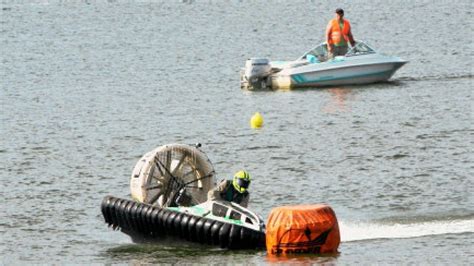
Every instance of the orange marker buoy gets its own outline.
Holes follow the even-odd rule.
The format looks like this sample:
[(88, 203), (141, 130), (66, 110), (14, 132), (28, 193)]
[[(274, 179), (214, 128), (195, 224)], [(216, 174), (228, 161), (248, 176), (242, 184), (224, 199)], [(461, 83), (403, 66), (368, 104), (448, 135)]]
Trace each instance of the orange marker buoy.
[(334, 212), (330, 206), (322, 204), (316, 205), (285, 206), (272, 209), (267, 222), (266, 233), (266, 247), (268, 255), (288, 254), (311, 253), (317, 254), (326, 253), (337, 253), (337, 249), (340, 243), (340, 234), (337, 219)]

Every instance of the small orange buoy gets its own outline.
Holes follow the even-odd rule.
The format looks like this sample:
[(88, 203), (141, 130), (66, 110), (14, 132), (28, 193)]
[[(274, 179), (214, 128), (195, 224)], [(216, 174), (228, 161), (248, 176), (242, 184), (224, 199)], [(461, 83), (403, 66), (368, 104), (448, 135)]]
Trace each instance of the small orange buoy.
[(336, 215), (330, 206), (322, 204), (316, 205), (283, 206), (272, 209), (267, 222), (266, 235), (266, 242), (267, 254), (271, 255), (284, 254), (313, 253), (317, 254), (326, 253), (337, 253), (337, 249), (340, 243), (340, 234)]

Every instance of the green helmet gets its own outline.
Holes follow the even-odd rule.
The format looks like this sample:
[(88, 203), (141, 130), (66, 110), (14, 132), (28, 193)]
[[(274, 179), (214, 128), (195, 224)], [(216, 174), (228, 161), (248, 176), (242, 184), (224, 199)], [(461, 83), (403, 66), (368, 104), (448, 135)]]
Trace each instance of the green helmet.
[(233, 180), (233, 185), (236, 190), (241, 193), (244, 193), (247, 189), (251, 181), (250, 176), (246, 171), (242, 170), (241, 170), (234, 175)]

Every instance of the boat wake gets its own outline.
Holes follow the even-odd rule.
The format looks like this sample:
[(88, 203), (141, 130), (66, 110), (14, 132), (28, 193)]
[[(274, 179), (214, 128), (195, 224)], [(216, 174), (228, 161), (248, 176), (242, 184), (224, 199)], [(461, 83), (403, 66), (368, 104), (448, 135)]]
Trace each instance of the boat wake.
[(394, 82), (415, 81), (437, 81), (459, 79), (472, 79), (474, 75), (467, 73), (469, 74), (465, 74), (437, 75), (428, 75), (416, 77), (405, 76), (401, 76), (393, 79), (392, 81)]
[(339, 223), (341, 234), (341, 241), (345, 242), (378, 239), (405, 238), (410, 238), (434, 235), (469, 233), (474, 233), (474, 219), (470, 218), (466, 219), (442, 220), (410, 223), (403, 223), (355, 222), (357, 223), (343, 221)]

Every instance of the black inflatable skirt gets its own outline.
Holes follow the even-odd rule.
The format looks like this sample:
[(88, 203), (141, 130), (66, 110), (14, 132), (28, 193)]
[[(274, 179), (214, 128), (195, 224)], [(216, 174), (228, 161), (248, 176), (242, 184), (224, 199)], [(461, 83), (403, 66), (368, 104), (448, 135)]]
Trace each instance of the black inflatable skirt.
[(106, 196), (103, 200), (101, 206), (101, 210), (106, 223), (116, 229), (120, 229), (125, 232), (133, 232), (148, 238), (157, 239), (166, 235), (170, 235), (194, 242), (211, 245), (216, 245), (222, 248), (233, 249), (253, 249), (265, 247), (265, 234), (236, 224), (226, 223), (208, 218), (196, 216), (130, 200), (118, 198), (111, 196)]

